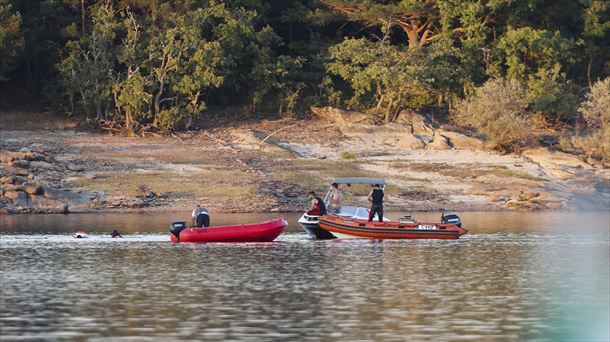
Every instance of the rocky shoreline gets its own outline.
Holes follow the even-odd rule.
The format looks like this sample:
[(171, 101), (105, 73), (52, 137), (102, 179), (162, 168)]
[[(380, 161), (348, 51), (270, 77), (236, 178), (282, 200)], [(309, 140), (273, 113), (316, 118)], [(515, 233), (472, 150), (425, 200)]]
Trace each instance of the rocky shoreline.
[(0, 169), (2, 173), (0, 180), (0, 213), (4, 214), (25, 213), (61, 213), (65, 214), (71, 212), (71, 206), (78, 207), (87, 203), (91, 200), (91, 196), (85, 193), (62, 190), (61, 186), (64, 175), (84, 171), (82, 167), (71, 164), (58, 163), (52, 154), (42, 148), (33, 148), (35, 149), (22, 148), (18, 151), (3, 151), (0, 157)]
[[(358, 114), (321, 109), (317, 114), (325, 120), (291, 120), (225, 124), (215, 128), (169, 137), (129, 138), (69, 130), (44, 131), (3, 131), (0, 146), (0, 214), (26, 214), (111, 211), (169, 211), (190, 209), (194, 203), (200, 203), (217, 212), (277, 212), (302, 211), (306, 204), (306, 193), (311, 190), (323, 192), (333, 178), (350, 176), (382, 177), (389, 181), (387, 208), (407, 211), (457, 210), (462, 211), (523, 210), (607, 210), (610, 205), (610, 170), (592, 165), (579, 157), (543, 148), (528, 149), (520, 155), (504, 155), (485, 149), (483, 141), (443, 127), (434, 128), (414, 115), (398, 124), (375, 127), (358, 121)], [(364, 190), (354, 187), (345, 189), (349, 201), (366, 205)]]

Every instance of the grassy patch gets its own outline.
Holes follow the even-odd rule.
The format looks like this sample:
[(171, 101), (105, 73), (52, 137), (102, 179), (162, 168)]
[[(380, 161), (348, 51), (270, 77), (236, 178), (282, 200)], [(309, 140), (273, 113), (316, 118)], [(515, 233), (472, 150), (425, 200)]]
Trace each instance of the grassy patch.
[(271, 149), (267, 149), (261, 151), (264, 155), (265, 158), (276, 159), (296, 159), (297, 155), (295, 153), (285, 150)]
[(287, 167), (289, 171), (297, 170), (305, 172), (313, 172), (329, 178), (358, 177), (375, 177), (376, 175), (372, 172), (360, 169), (358, 164), (352, 161), (348, 161), (340, 160), (342, 161), (322, 160), (296, 160)]
[(344, 160), (356, 160), (357, 158), (357, 156), (355, 152), (349, 151), (341, 151), (337, 153), (339, 157), (340, 158)]
[(381, 157), (386, 156), (393, 155), (393, 153), (386, 151), (364, 151), (359, 154), (361, 158), (362, 157)]
[(236, 178), (234, 172), (228, 171), (216, 171), (208, 173), (186, 174), (167, 172), (145, 173), (116, 173), (108, 174), (103, 177), (93, 179), (87, 178), (75, 179), (72, 184), (76, 186), (98, 191), (102, 191), (115, 196), (135, 196), (139, 193), (142, 186), (160, 195), (174, 195), (204, 197), (235, 198), (247, 198), (257, 193), (256, 187), (250, 184), (243, 184), (241, 180)]
[(515, 178), (536, 181), (544, 181), (543, 178), (537, 177), (521, 171), (510, 170), (506, 166), (500, 165), (492, 165), (481, 168), (475, 168), (479, 165), (465, 165), (461, 167), (454, 166), (444, 163), (414, 163), (394, 162), (391, 166), (397, 169), (406, 169), (419, 172), (433, 172), (460, 179), (475, 178), (481, 176), (490, 175), (505, 178)]

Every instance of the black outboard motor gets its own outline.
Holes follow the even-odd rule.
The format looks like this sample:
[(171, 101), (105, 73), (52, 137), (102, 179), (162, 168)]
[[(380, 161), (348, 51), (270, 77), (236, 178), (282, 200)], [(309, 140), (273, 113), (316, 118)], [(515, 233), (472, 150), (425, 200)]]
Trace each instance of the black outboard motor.
[(445, 214), (443, 213), (441, 217), (441, 223), (453, 224), (454, 225), (461, 228), (461, 218), (456, 214)]
[(178, 240), (180, 232), (186, 228), (186, 222), (182, 221), (175, 221), (177, 222), (172, 222), (170, 225), (170, 231)]

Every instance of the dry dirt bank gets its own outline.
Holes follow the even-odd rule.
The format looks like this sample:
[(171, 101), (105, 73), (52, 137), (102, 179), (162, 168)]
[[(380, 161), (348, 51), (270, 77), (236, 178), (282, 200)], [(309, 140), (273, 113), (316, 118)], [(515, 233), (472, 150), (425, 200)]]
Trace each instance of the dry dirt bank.
[[(186, 209), (199, 202), (217, 212), (301, 211), (305, 204), (308, 190), (323, 192), (334, 177), (357, 176), (383, 177), (388, 180), (389, 206), (401, 210), (569, 210), (574, 209), (607, 210), (610, 202), (609, 170), (593, 167), (575, 156), (538, 149), (526, 151), (521, 155), (503, 155), (485, 150), (480, 142), (439, 130), (414, 135), (404, 132), (404, 124), (381, 129), (359, 124), (340, 125), (320, 120), (306, 121), (285, 120), (225, 125), (221, 127), (173, 137), (128, 138), (67, 130), (53, 131), (2, 131), (0, 145), (0, 211), (10, 213), (115, 210), (125, 211)], [(365, 204), (366, 188), (354, 186), (344, 189), (348, 201)], [(280, 129), (277, 133), (261, 145), (261, 139)]]

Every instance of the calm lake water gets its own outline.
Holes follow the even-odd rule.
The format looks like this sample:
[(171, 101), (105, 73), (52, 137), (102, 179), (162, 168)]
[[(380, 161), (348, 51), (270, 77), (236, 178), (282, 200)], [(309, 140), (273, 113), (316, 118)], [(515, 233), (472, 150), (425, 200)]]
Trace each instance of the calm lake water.
[[(168, 222), (188, 218), (188, 214), (97, 214), (0, 217), (0, 340), (86, 340), (90, 341), (205, 340), (297, 341), (342, 340), (399, 341), (471, 341), (609, 341), (610, 217), (609, 213), (462, 213), (462, 218), (469, 233), (456, 241), (413, 240), (393, 241), (350, 240), (346, 241), (310, 241), (295, 223), (299, 215), (211, 215), (214, 224), (249, 222), (284, 216), (292, 226), (273, 243), (255, 244), (175, 244), (168, 242)], [(91, 238), (75, 240), (68, 233), (85, 229)], [(108, 233), (117, 228), (127, 235), (122, 239), (110, 239)], [(414, 215), (419, 219), (438, 219), (440, 213), (422, 213)]]

